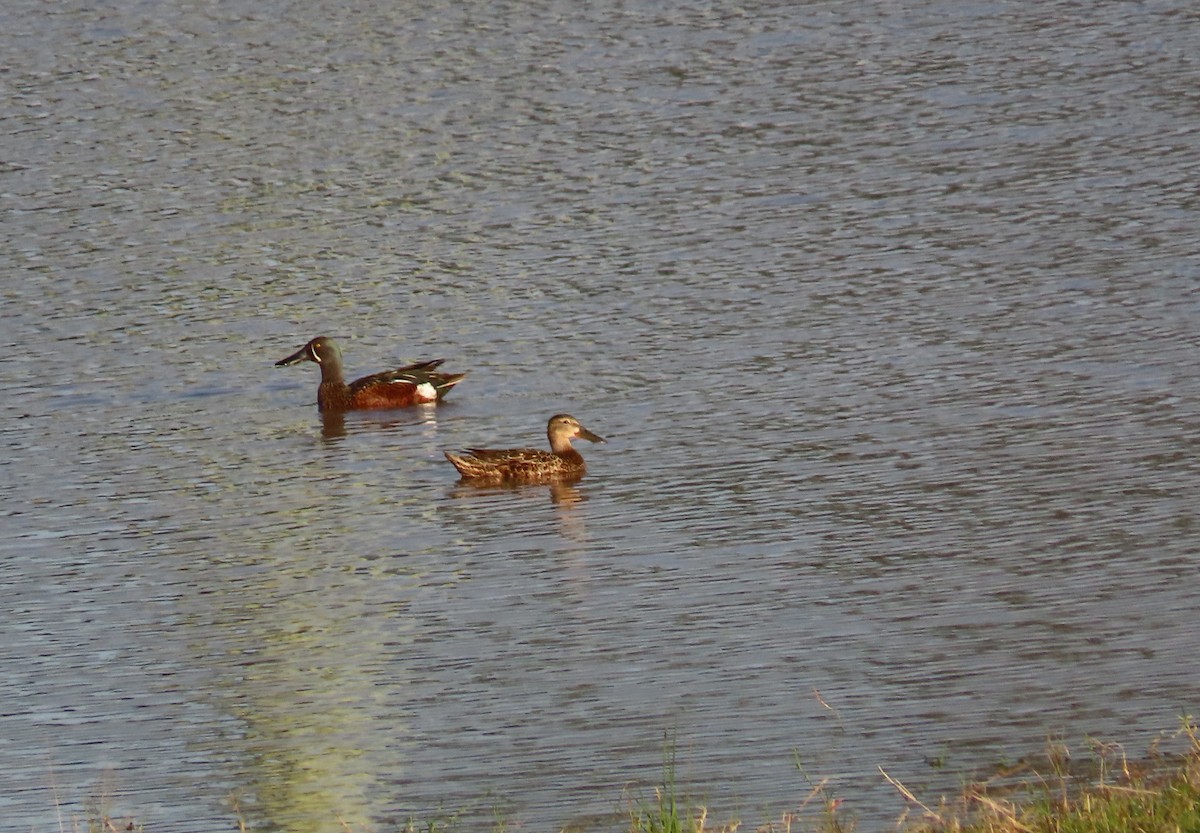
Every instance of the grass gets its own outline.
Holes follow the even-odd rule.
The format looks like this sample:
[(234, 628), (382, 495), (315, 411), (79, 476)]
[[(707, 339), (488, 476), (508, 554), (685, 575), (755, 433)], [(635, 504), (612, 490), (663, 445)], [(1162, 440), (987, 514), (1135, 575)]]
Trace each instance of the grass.
[[(1092, 741), (1089, 756), (1077, 763), (1063, 744), (1049, 743), (1044, 758), (997, 770), (984, 779), (967, 784), (959, 797), (929, 806), (880, 767), (883, 778), (893, 786), (909, 807), (896, 823), (899, 833), (1200, 833), (1200, 736), (1194, 720), (1184, 717), (1178, 734), (1188, 742), (1183, 754), (1165, 755), (1155, 749), (1137, 761), (1129, 760), (1120, 746)], [(731, 833), (741, 827), (740, 822), (711, 823), (705, 807), (681, 801), (674, 784), (674, 759), (665, 768), (665, 785), (654, 789), (655, 800), (631, 805), (628, 833)], [(752, 829), (757, 833), (852, 833), (856, 826), (839, 801), (828, 792), (828, 782), (809, 779), (797, 757), (796, 765), (810, 789), (798, 808)]]
[[(680, 796), (676, 785), (674, 752), (671, 746), (664, 756), (664, 784), (654, 787), (654, 801), (634, 800), (629, 802), (627, 833), (734, 833), (743, 826), (740, 820), (718, 822), (710, 819), (708, 809), (702, 804), (690, 801)], [(753, 829), (758, 833), (852, 833), (854, 824), (843, 815), (842, 802), (827, 791), (828, 779), (815, 781), (808, 776), (797, 753), (793, 761), (809, 790), (796, 809), (783, 812), (777, 821), (769, 821)]]
[[(926, 804), (880, 767), (883, 778), (894, 786), (906, 807), (894, 826), (899, 833), (1200, 833), (1200, 731), (1190, 716), (1182, 719), (1178, 736), (1186, 741), (1183, 753), (1163, 754), (1155, 744), (1147, 755), (1131, 761), (1119, 745), (1090, 741), (1088, 755), (1077, 761), (1062, 743), (1050, 743), (1040, 758), (997, 769), (984, 778), (968, 783), (957, 797)], [(627, 793), (624, 821), (617, 817), (582, 828), (587, 833), (734, 833), (743, 829), (742, 820), (715, 821), (704, 805), (681, 793), (677, 785), (673, 744), (668, 744), (663, 763), (663, 782), (648, 795)], [(844, 803), (830, 793), (828, 781), (810, 779), (797, 755), (795, 765), (806, 786), (806, 794), (796, 807), (746, 830), (750, 833), (855, 833), (856, 826)], [(109, 833), (144, 830), (142, 825), (131, 819), (114, 819), (105, 812), (104, 800), (94, 800), (85, 823), (60, 821), (59, 830)], [(453, 833), (473, 827), (450, 815), (433, 820), (408, 822), (398, 827), (363, 829), (341, 826), (348, 833)], [(490, 833), (525, 830), (520, 822), (498, 814)], [(248, 833), (253, 830), (236, 806), (233, 829)]]
[[(673, 786), (669, 785), (654, 788), (655, 801), (651, 803), (640, 802), (629, 812), (628, 833), (734, 833), (742, 827), (741, 821), (714, 822), (710, 820), (707, 808), (700, 804), (681, 806)], [(826, 800), (822, 809), (806, 816), (804, 806), (798, 810), (782, 813), (778, 821), (769, 821), (754, 829), (759, 833), (847, 833), (853, 830), (853, 826), (840, 817), (837, 811), (837, 802)], [(810, 800), (817, 794), (811, 793)]]
[(1069, 751), (1060, 744), (1050, 744), (1041, 767), (1022, 767), (997, 774), (990, 780), (969, 785), (955, 803), (942, 805), (936, 811), (925, 808), (925, 819), (904, 829), (908, 833), (1200, 833), (1200, 741), (1193, 719), (1186, 717), (1178, 734), (1187, 740), (1188, 748), (1182, 755), (1161, 755), (1154, 748), (1148, 757), (1131, 762), (1119, 745), (1091, 742), (1091, 756), (1080, 765), (1073, 765)]
[(94, 793), (84, 801), (84, 813), (82, 817), (74, 817), (64, 812), (64, 808), (59, 796), (59, 787), (51, 771), (51, 788), (54, 798), (56, 823), (59, 833), (117, 833), (143, 833), (143, 826), (133, 819), (115, 816), (111, 809), (114, 778), (111, 773), (106, 773)]

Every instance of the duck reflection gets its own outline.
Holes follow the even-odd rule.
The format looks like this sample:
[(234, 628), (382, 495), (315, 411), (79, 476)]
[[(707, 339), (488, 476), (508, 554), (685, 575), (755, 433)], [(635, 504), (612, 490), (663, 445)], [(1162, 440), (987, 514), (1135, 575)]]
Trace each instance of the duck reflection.
[(535, 494), (539, 492), (547, 493), (552, 504), (564, 507), (570, 507), (588, 500), (585, 491), (578, 485), (581, 478), (570, 480), (562, 480), (545, 483), (522, 483), (518, 482), (492, 483), (463, 479), (459, 480), (449, 492), (450, 497), (458, 499), (468, 499), (506, 494)]
[(345, 438), (351, 432), (387, 431), (403, 426), (416, 426), (426, 429), (438, 427), (435, 411), (431, 406), (422, 406), (421, 410), (426, 413), (415, 419), (411, 411), (402, 414), (397, 412), (387, 417), (379, 411), (369, 412), (351, 412), (348, 418), (347, 412), (324, 412), (320, 414), (322, 439), (328, 441), (337, 441)]
[(321, 414), (322, 428), (322, 438), (326, 440), (335, 440), (343, 438), (347, 435), (345, 424), (345, 416), (344, 412), (327, 412)]
[[(552, 505), (558, 532), (568, 541), (583, 542), (588, 538), (586, 520), (589, 514), (580, 508), (588, 499), (586, 487), (581, 486), (577, 477), (573, 480), (562, 480), (545, 483), (489, 483), (462, 479), (447, 494), (451, 499), (489, 501), (505, 504), (506, 508), (514, 504), (523, 504), (528, 508), (529, 503), (543, 495), (548, 496)], [(513, 515), (522, 515), (516, 511)]]

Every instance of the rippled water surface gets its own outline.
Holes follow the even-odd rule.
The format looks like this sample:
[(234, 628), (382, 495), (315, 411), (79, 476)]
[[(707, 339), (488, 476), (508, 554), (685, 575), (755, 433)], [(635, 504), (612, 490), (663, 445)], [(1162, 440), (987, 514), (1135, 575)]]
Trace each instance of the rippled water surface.
[[(1200, 14), (1188, 3), (985, 2), (366, 4), (15, 3), (0, 9), (3, 225), (0, 601), (0, 811), (11, 828), (47, 832), (84, 815), (91, 797), (157, 831), (231, 830), (230, 795), (253, 831), (380, 830), (457, 813), (473, 827), (621, 829), (617, 814), (663, 778), (663, 749), (674, 750), (679, 789), (751, 827), (798, 805), (819, 778), (868, 831), (891, 823), (905, 807), (878, 767), (932, 801), (975, 769), (1040, 751), (1047, 737), (1113, 739), (1136, 753), (1196, 706), (1200, 276)], [(352, 375), (432, 356), (469, 375), (442, 407), (319, 419), (316, 368), (271, 365), (320, 333), (339, 337)], [(442, 448), (542, 444), (547, 416), (566, 410), (609, 441), (584, 447), (590, 474), (576, 486), (478, 490), (458, 484)]]

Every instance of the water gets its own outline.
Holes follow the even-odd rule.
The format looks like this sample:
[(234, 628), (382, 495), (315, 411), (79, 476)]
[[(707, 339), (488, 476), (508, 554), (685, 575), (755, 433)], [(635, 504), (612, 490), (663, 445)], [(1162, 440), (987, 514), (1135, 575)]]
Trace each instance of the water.
[[(795, 807), (822, 777), (868, 830), (888, 826), (905, 808), (877, 766), (932, 801), (974, 769), (1040, 752), (1046, 738), (1120, 740), (1134, 755), (1196, 706), (1195, 619), (1197, 376), (1197, 13), (1186, 4), (952, 3), (399, 5), (394, 7), (119, 3), (98, 6), (13, 3), (4, 7), (3, 302), (3, 478), (0, 809), (14, 828), (45, 831), (82, 816), (92, 799), (159, 832), (228, 829), (231, 794), (255, 831), (377, 830), (457, 812), (470, 824), (620, 829), (614, 816), (662, 779), (664, 747), (674, 748), (681, 790), (754, 825)], [(319, 419), (315, 368), (271, 365), (322, 332), (340, 338), (351, 375), (434, 355), (471, 374), (441, 408)], [(584, 448), (590, 476), (569, 488), (477, 489), (457, 485), (443, 447), (541, 444), (546, 418), (569, 411), (610, 442)]]

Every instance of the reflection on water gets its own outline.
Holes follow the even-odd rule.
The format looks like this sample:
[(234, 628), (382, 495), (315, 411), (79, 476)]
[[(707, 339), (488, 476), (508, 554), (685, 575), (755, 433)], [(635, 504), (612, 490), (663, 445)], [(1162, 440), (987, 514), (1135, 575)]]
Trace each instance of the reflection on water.
[(346, 436), (345, 417), (344, 413), (338, 412), (321, 413), (322, 431), (322, 437), (327, 440), (335, 440)]
[(481, 511), (507, 514), (517, 518), (527, 511), (527, 505), (534, 496), (540, 501), (548, 496), (551, 504), (558, 508), (554, 518), (557, 532), (563, 536), (564, 541), (584, 544), (587, 540), (586, 515), (580, 511), (580, 505), (589, 499), (586, 486), (580, 486), (578, 480), (571, 482), (560, 481), (542, 484), (483, 484), (468, 480), (459, 480), (448, 494), (451, 500), (478, 501)]
[(377, 432), (384, 433), (401, 430), (410, 431), (418, 427), (420, 436), (437, 437), (437, 409), (442, 406), (427, 404), (404, 409), (340, 412), (336, 411), (316, 413), (315, 404), (312, 408), (321, 425), (321, 437), (329, 442), (345, 439), (351, 433)]
[[(270, 603), (240, 614), (236, 631), (254, 634), (253, 648), (234, 632), (228, 642), (248, 646), (231, 659), (237, 672), (226, 673), (228, 708), (245, 726), (238, 745), (247, 758), (242, 785), (254, 816), (269, 819), (286, 830), (332, 830), (330, 820), (337, 819), (355, 829), (368, 825), (375, 810), (369, 796), (377, 791), (378, 776), (366, 754), (380, 728), (373, 714), (372, 661), (395, 636), (367, 625), (380, 619), (344, 605), (345, 595), (316, 593), (302, 582), (286, 592), (270, 592)], [(392, 737), (403, 737), (404, 726), (390, 722), (385, 731)], [(281, 576), (276, 583), (281, 587), (299, 577)]]
[[(1106, 737), (1135, 750), (1195, 701), (1193, 572), (1198, 498), (1196, 156), (1190, 134), (1200, 33), (1182, 2), (1138, 9), (1053, 2), (994, 8), (950, 3), (529, 7), (480, 15), (470, 4), (396, 8), (111, 5), (46, 8), (20, 0), (0, 10), (7, 63), (1, 233), (13, 277), (0, 288), (5, 329), (0, 585), (9, 625), (0, 654), (5, 818), (15, 829), (54, 830), (104, 780), (115, 807), (160, 832), (218, 828), (236, 789), (256, 831), (367, 829), (463, 810), (468, 824), (491, 826), (491, 805), (530, 830), (610, 815), (628, 787), (661, 779), (664, 732), (676, 739), (679, 784), (754, 824), (798, 801), (795, 754), (871, 827), (900, 812), (878, 765), (925, 797), (957, 786), (959, 773), (1038, 750), (1047, 735)], [(317, 331), (342, 333), (360, 355), (446, 356), (471, 376), (438, 408), (318, 415), (308, 374), (273, 374), (278, 345)], [(560, 412), (593, 414), (614, 442), (578, 483), (508, 488), (459, 485), (441, 450), (526, 433), (533, 419)]]
[(580, 477), (572, 480), (563, 480), (546, 483), (488, 483), (465, 479), (460, 479), (449, 493), (452, 498), (461, 499), (471, 499), (480, 496), (518, 496), (530, 493), (548, 495), (552, 503), (568, 507), (587, 499), (585, 494), (579, 487)]

